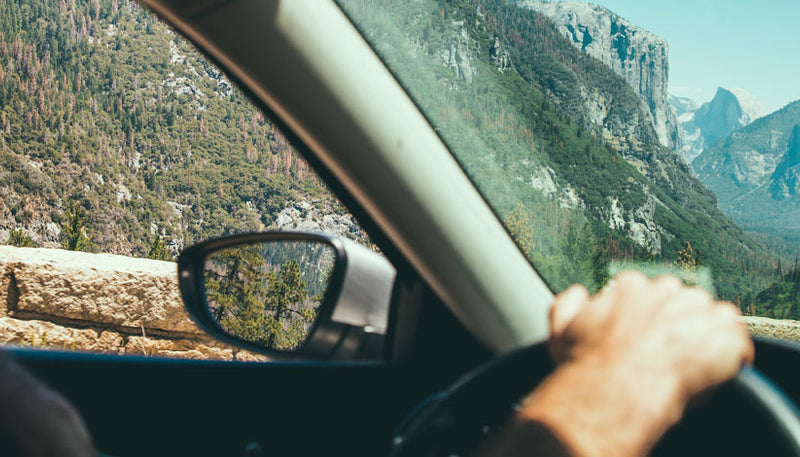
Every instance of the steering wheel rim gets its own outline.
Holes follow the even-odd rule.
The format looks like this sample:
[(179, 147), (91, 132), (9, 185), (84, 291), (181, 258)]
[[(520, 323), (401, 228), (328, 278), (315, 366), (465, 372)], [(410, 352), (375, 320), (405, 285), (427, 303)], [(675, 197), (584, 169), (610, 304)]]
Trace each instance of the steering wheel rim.
[[(468, 454), (481, 441), (502, 427), (515, 410), (513, 406), (554, 370), (555, 366), (548, 352), (546, 343), (539, 343), (529, 347), (509, 352), (467, 373), (444, 391), (428, 398), (415, 408), (396, 429), (391, 456), (396, 457), (456, 455)], [(795, 405), (781, 390), (756, 368), (744, 367), (723, 389), (742, 399), (751, 407), (760, 412), (759, 417), (767, 421), (780, 439), (779, 445), (786, 455), (800, 456), (800, 413)]]

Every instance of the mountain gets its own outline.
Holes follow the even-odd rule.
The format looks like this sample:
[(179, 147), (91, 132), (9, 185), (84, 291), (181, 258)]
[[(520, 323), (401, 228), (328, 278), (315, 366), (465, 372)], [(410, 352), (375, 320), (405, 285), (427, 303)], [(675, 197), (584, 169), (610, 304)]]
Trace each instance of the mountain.
[(718, 196), (720, 208), (747, 228), (768, 233), (777, 233), (797, 239), (797, 231), (800, 227), (800, 199), (797, 194), (798, 169), (800, 145), (800, 101), (796, 101), (773, 113), (761, 118), (734, 132), (726, 138), (709, 147), (693, 161), (693, 165), (698, 175)]
[(560, 32), (578, 49), (599, 60), (619, 74), (636, 90), (650, 114), (655, 131), (662, 145), (672, 148), (679, 147), (678, 122), (668, 103), (668, 42), (638, 27), (609, 10), (600, 6), (581, 2), (545, 2), (533, 0), (525, 0), (516, 3), (519, 7), (528, 8), (543, 14), (552, 20)]
[(727, 89), (720, 86), (711, 102), (702, 105), (694, 115), (694, 123), (700, 129), (707, 144), (711, 145), (719, 139), (726, 137), (734, 131), (750, 123), (763, 115), (763, 110), (755, 97), (742, 89)]
[(713, 99), (696, 109), (692, 109), (689, 99), (674, 97), (669, 99), (670, 103), (678, 113), (680, 125), (682, 144), (680, 150), (687, 162), (691, 163), (705, 148), (728, 136), (733, 132), (749, 124), (764, 114), (763, 109), (754, 96), (742, 89), (730, 89), (719, 87)]
[[(91, 250), (143, 256), (160, 236), (174, 253), (188, 243), (226, 233), (275, 227), (331, 227), (357, 237), (350, 218), (298, 156), (285, 137), (188, 44), (131, 1), (113, 1), (6, 0), (0, 8), (0, 237), (30, 238), (41, 246), (56, 247), (75, 233), (88, 235)], [(559, 289), (576, 280), (589, 284), (610, 257), (671, 262), (688, 241), (713, 271), (719, 295), (731, 299), (770, 280), (772, 257), (716, 208), (714, 195), (693, 176), (690, 168), (658, 139), (650, 109), (632, 86), (605, 64), (575, 48), (544, 14), (501, 0), (423, 0), (408, 2), (348, 2), (361, 13), (360, 29), (381, 34), (386, 44), (375, 49), (392, 68), (406, 68), (407, 74), (396, 73), (536, 265)]]
[[(10, 0), (0, 2), (0, 203), (0, 242), (20, 233), (42, 247), (61, 247), (71, 222), (89, 239), (90, 250), (136, 256), (146, 256), (154, 239), (163, 238), (173, 254), (196, 241), (237, 231), (260, 230), (274, 225), (287, 207), (303, 201), (328, 214), (345, 214), (278, 129), (245, 99), (213, 65), (144, 9), (130, 1), (106, 1)], [(284, 216), (281, 224), (292, 225)]]
[(693, 99), (682, 97), (670, 96), (668, 100), (670, 104), (675, 111), (680, 127), (680, 147), (676, 150), (688, 164), (703, 150), (704, 144), (704, 139), (701, 132), (694, 124), (694, 116), (699, 107)]
[(421, 0), (413, 2), (378, 0), (374, 2), (345, 1), (341, 3), (367, 37), (380, 36), (376, 50), (413, 97), (534, 264), (556, 290), (574, 281), (595, 286), (596, 266), (604, 259), (636, 259), (672, 263), (688, 241), (702, 254), (702, 262), (712, 269), (719, 294), (732, 299), (772, 281), (772, 256), (717, 209), (715, 196), (695, 177), (688, 164), (658, 140), (650, 111), (634, 88), (607, 65), (577, 48), (554, 24), (551, 19), (526, 5), (502, 0), (455, 1), (447, 0)]
[(698, 108), (697, 102), (690, 98), (686, 97), (681, 97), (670, 95), (668, 98), (668, 102), (674, 109), (679, 122), (683, 122), (682, 117), (688, 116), (692, 117)]

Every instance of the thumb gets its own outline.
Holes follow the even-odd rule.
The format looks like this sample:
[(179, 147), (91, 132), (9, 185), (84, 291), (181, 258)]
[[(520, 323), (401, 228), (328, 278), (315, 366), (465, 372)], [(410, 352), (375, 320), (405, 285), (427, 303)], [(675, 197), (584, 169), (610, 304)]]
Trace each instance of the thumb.
[(551, 336), (561, 335), (569, 324), (582, 309), (589, 299), (589, 294), (586, 288), (581, 285), (574, 285), (557, 295), (551, 307), (549, 316), (550, 320)]

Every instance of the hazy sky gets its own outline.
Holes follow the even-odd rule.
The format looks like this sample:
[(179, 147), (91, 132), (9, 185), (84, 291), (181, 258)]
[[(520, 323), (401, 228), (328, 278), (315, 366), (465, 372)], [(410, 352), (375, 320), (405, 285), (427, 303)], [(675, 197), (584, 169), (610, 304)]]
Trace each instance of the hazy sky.
[(754, 95), (768, 112), (800, 98), (800, 0), (594, 0), (593, 2), (606, 7), (637, 25), (667, 40), (670, 46), (670, 92), (676, 95), (690, 97), (701, 103), (710, 100), (719, 86), (743, 88)]

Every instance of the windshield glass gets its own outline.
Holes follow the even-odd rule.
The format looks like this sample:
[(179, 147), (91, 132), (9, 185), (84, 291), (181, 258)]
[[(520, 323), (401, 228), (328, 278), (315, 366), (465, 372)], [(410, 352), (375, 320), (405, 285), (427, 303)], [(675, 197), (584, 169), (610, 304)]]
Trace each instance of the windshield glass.
[[(800, 215), (799, 179), (800, 155), (800, 102), (784, 106), (772, 99), (772, 115), (748, 91), (720, 87), (705, 94), (669, 84), (669, 42), (604, 6), (583, 3), (494, 0), (337, 1), (413, 98), (526, 255), (556, 292), (577, 281), (596, 291), (618, 270), (636, 267), (654, 275), (669, 271), (740, 305), (744, 312), (782, 318), (800, 318), (797, 294), (780, 294), (795, 283)], [(721, 87), (725, 75), (717, 74)]]

